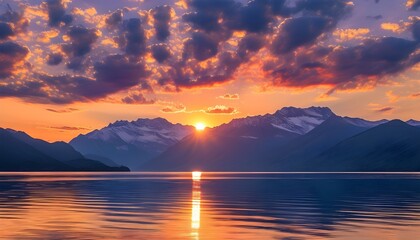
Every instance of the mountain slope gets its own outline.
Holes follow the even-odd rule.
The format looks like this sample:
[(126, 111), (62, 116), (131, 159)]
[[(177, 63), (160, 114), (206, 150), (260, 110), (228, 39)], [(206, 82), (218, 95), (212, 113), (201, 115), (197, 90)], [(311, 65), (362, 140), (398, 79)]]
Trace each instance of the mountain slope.
[(80, 135), (69, 142), (78, 151), (84, 155), (90, 156), (94, 155), (97, 160), (106, 158), (118, 164), (127, 166), (134, 170), (138, 169), (146, 161), (150, 160), (194, 131), (194, 127), (177, 124), (173, 124), (162, 118), (157, 118), (153, 119), (139, 119), (135, 121), (118, 121), (99, 130), (96, 130), (85, 135)]
[(239, 135), (227, 134), (219, 129), (209, 129), (205, 132), (192, 134), (188, 136), (156, 158), (143, 165), (141, 171), (191, 171), (195, 170), (210, 171), (256, 171), (265, 170), (261, 167), (267, 165), (264, 163), (268, 158), (267, 154), (278, 150), (278, 146), (280, 146), (299, 135), (283, 130), (276, 135), (270, 134), (268, 136), (250, 137), (245, 137), (240, 134)]
[(0, 169), (2, 171), (50, 171), (67, 170), (71, 170), (71, 167), (57, 160), (52, 158), (36, 149), (28, 144), (20, 140), (13, 137), (11, 133), (4, 129), (0, 129), (0, 156), (1, 154)]
[(272, 114), (267, 114), (260, 116), (252, 116), (233, 120), (227, 124), (223, 124), (217, 128), (221, 131), (227, 130), (230, 131), (241, 128), (248, 127), (248, 129), (253, 129), (250, 127), (258, 127), (265, 126), (267, 129), (270, 125), (272, 131), (276, 131), (277, 129), (294, 133), (301, 135), (305, 134), (320, 124), (334, 114), (328, 107), (313, 107), (305, 108), (285, 107)]
[[(0, 128), (0, 154), (1, 158), (0, 163), (0, 171), (128, 171), (129, 169), (125, 167), (109, 167), (97, 161), (86, 159), (82, 157), (76, 157), (81, 155), (65, 143), (59, 143), (58, 148), (56, 144), (51, 144), (41, 140), (32, 138), (28, 135), (22, 132), (18, 132), (10, 129), (6, 130)], [(60, 155), (60, 149), (64, 149), (61, 155), (71, 153), (70, 157), (74, 156), (77, 158), (68, 158), (62, 157), (61, 160), (56, 159), (51, 156), (55, 154)]]
[(399, 120), (394, 120), (387, 123), (380, 125), (343, 141), (322, 153), (307, 165), (311, 171), (420, 171), (420, 129), (409, 125)]
[(306, 134), (297, 138), (293, 141), (292, 141), (285, 145), (286, 152), (281, 154), (273, 153), (274, 163), (272, 167), (278, 171), (298, 171), (302, 170), (308, 159), (311, 159), (329, 148), (346, 139), (362, 132), (368, 129), (371, 124), (358, 124), (354, 125), (354, 121), (349, 121), (349, 118), (344, 118), (336, 116), (331, 116), (331, 117), (315, 128)]
[(57, 142), (51, 143), (38, 139), (32, 138), (27, 134), (23, 132), (10, 129), (7, 129), (11, 134), (14, 137), (28, 144), (47, 155), (55, 159), (62, 161), (66, 161), (78, 159), (82, 159), (84, 158), (82, 154), (78, 152), (72, 147), (68, 144), (64, 142)]
[(406, 123), (413, 126), (420, 127), (420, 121), (415, 120), (411, 119), (406, 122)]

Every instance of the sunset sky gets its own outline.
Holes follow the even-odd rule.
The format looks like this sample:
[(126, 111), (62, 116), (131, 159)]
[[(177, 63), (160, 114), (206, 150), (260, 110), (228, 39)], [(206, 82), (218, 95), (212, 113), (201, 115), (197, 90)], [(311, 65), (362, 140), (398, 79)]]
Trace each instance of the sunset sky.
[(144, 0), (54, 0), (44, 1), (32, 0), (12, 1), (2, 0), (0, 6), (0, 127), (25, 131), (34, 137), (51, 141), (60, 140), (67, 141), (81, 133), (86, 133), (118, 120), (134, 120), (138, 118), (164, 117), (170, 121), (194, 125), (197, 121), (213, 126), (244, 116), (271, 113), (285, 106), (307, 107), (312, 105), (329, 107), (337, 114), (374, 120), (383, 118), (420, 119), (420, 0), (356, 0), (352, 1), (326, 0), (260, 0), (250, 1), (218, 0), (176, 0), (172, 1)]

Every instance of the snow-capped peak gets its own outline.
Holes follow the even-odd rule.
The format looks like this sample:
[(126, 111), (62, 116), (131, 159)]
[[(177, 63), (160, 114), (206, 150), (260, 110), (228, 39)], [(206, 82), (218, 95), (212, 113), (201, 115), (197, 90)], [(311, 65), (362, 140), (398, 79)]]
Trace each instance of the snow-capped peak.
[(134, 121), (117, 121), (99, 130), (96, 130), (90, 133), (86, 134), (86, 137), (90, 139), (95, 139), (105, 141), (121, 141), (128, 144), (143, 143), (143, 144), (147, 143), (168, 144), (179, 141), (181, 139), (192, 132), (193, 128), (190, 126), (186, 126), (179, 124), (173, 124), (162, 118), (156, 118), (154, 119), (138, 119)]
[(313, 107), (305, 108), (285, 107), (272, 114), (270, 114), (248, 117), (240, 119), (233, 119), (230, 123), (222, 125), (221, 128), (238, 128), (246, 126), (254, 127), (261, 126), (265, 126), (269, 125), (275, 128), (290, 132), (295, 133), (302, 135), (308, 132), (320, 124), (334, 114), (329, 108), (325, 107)]

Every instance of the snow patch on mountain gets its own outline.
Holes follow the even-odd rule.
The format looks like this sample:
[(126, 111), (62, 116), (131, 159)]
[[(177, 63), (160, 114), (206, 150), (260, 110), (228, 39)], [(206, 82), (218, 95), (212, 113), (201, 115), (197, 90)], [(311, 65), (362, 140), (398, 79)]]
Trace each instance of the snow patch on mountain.
[(420, 121), (415, 120), (411, 119), (405, 122), (408, 124), (414, 126), (420, 126)]
[(293, 107), (285, 107), (278, 111), (273, 114), (269, 114), (257, 116), (248, 117), (240, 119), (234, 119), (230, 123), (220, 126), (223, 128), (239, 128), (247, 126), (249, 127), (266, 126), (271, 126), (275, 128), (294, 133), (301, 135), (305, 134), (310, 131), (317, 126), (334, 114), (329, 108), (323, 107), (311, 107), (302, 109)]
[(142, 144), (153, 143), (167, 145), (178, 141), (192, 132), (192, 127), (180, 125), (181, 124), (172, 124), (161, 118), (154, 119), (139, 119), (139, 120), (130, 122), (126, 121), (118, 121), (100, 130), (96, 130), (86, 135), (87, 138), (94, 140), (111, 141), (117, 139), (128, 144)]
[(367, 128), (371, 128), (387, 122), (390, 121), (385, 119), (384, 119), (376, 121), (370, 121), (363, 119), (359, 118), (343, 117), (344, 120), (350, 124), (353, 124), (351, 125)]

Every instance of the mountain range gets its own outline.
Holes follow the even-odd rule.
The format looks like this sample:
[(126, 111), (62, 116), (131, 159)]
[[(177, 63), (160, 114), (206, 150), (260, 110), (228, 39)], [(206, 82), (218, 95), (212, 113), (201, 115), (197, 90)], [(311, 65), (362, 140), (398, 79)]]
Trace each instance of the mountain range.
[(13, 130), (0, 128), (0, 152), (1, 156), (0, 167), (0, 171), (129, 171), (128, 167), (120, 166), (109, 166), (99, 161), (88, 159), (78, 152), (70, 145), (64, 142), (57, 142), (51, 143), (38, 139), (33, 138), (23, 132)]
[[(154, 159), (143, 166), (143, 170), (154, 171), (192, 171), (198, 169), (204, 171), (393, 171), (394, 168), (385, 166), (395, 166), (395, 172), (399, 160), (398, 156), (413, 159), (411, 167), (405, 167), (404, 171), (416, 171), (420, 169), (414, 162), (420, 162), (420, 142), (415, 140), (420, 136), (420, 128), (413, 126), (418, 121), (410, 120), (410, 124), (397, 120), (390, 121), (386, 120), (370, 121), (358, 118), (342, 117), (336, 115), (328, 108), (313, 107), (302, 109), (289, 107), (282, 109), (271, 115), (258, 116), (235, 120), (230, 123), (211, 129), (203, 134), (193, 134), (185, 138)], [(364, 162), (377, 162), (369, 167), (359, 163)], [(348, 167), (343, 166), (339, 159), (345, 159), (348, 163)], [(358, 152), (351, 161), (345, 156)], [(392, 133), (405, 132), (406, 136)], [(361, 146), (368, 146), (361, 152)], [(378, 138), (370, 138), (371, 134)], [(357, 139), (349, 142), (353, 138)]]
[[(114, 170), (126, 166), (135, 171), (192, 171), (196, 170), (207, 171), (420, 171), (420, 122), (412, 119), (406, 122), (398, 120), (386, 120), (372, 121), (356, 118), (338, 116), (327, 107), (312, 107), (304, 108), (286, 107), (270, 114), (235, 119), (230, 122), (201, 132), (197, 131), (191, 126), (171, 123), (164, 118), (140, 119), (133, 121), (117, 121), (105, 127), (77, 137), (67, 143), (62, 142), (50, 143), (30, 137), (23, 132), (1, 129), (0, 133), (10, 138), (8, 141), (29, 145), (32, 149), (26, 153), (44, 161), (54, 160), (54, 168), (61, 168), (63, 163), (71, 167), (86, 166), (74, 163), (99, 163)], [(8, 159), (26, 159), (29, 157), (9, 154)], [(2, 140), (1, 154), (17, 147), (3, 146)]]

